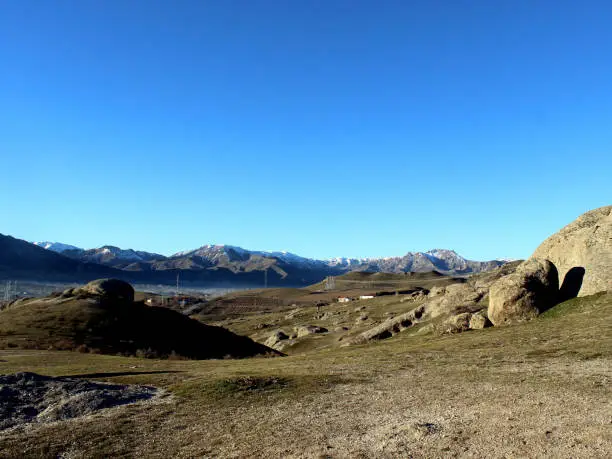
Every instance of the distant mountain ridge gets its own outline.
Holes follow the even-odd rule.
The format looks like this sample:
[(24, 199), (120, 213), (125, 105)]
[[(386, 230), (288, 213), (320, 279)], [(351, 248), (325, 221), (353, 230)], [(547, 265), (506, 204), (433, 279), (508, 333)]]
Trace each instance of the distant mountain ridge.
[(82, 250), (75, 246), (56, 242), (51, 242), (46, 241), (42, 242), (33, 242), (33, 244), (46, 249), (51, 250), (55, 252), (60, 253), (67, 250)]
[(198, 270), (224, 268), (236, 273), (241, 272), (263, 271), (271, 269), (284, 279), (291, 272), (309, 272), (317, 277), (342, 274), (354, 271), (389, 272), (393, 273), (437, 271), (449, 274), (465, 274), (486, 271), (504, 264), (505, 260), (475, 261), (466, 259), (452, 250), (442, 249), (434, 249), (427, 252), (409, 252), (403, 256), (379, 258), (336, 258), (321, 260), (308, 258), (284, 251), (253, 251), (230, 245), (204, 245), (196, 249), (178, 252), (170, 256), (129, 249), (123, 249), (109, 245), (94, 249), (82, 249), (68, 244), (47, 242), (35, 244), (82, 262), (96, 263), (130, 271), (160, 271), (172, 269), (189, 270)]

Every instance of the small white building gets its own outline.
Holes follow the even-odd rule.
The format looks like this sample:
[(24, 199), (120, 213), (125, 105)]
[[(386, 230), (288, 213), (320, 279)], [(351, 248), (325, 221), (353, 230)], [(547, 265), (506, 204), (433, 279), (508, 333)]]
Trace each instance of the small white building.
[(374, 295), (362, 295), (358, 298), (361, 300), (365, 300), (372, 299), (374, 298)]
[(351, 301), (351, 298), (345, 297), (340, 297), (336, 300), (340, 303), (346, 303)]

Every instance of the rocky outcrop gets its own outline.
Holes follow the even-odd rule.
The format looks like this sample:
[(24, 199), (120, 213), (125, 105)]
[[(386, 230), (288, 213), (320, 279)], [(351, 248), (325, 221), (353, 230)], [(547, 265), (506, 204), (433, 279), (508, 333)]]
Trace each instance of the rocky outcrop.
[(305, 325), (307, 326), (303, 326), (295, 327), (294, 330), (296, 333), (298, 338), (306, 336), (313, 334), (317, 334), (326, 333), (329, 331), (326, 328), (317, 326), (309, 325)]
[(466, 312), (451, 316), (442, 323), (441, 333), (445, 334), (452, 333), (459, 333), (471, 330), (483, 329), (491, 324), (486, 315), (485, 311), (479, 311), (475, 313)]
[(390, 337), (410, 327), (422, 318), (425, 310), (425, 306), (419, 306), (413, 310), (389, 319), (380, 324), (375, 327), (364, 332), (351, 339), (346, 345), (355, 344), (361, 344), (369, 341), (385, 339)]
[(289, 340), (289, 336), (281, 330), (277, 330), (268, 337), (264, 344), (269, 347), (274, 348), (276, 348), (281, 341)]
[(467, 311), (474, 310), (486, 294), (486, 289), (477, 289), (469, 283), (459, 283), (446, 286), (443, 294), (439, 294), (427, 303), (426, 312), (432, 318), (449, 314), (462, 310)]
[(553, 306), (558, 298), (558, 274), (554, 265), (548, 260), (535, 258), (531, 258), (520, 265), (514, 273), (499, 279), (490, 288), (489, 297), (488, 318), (495, 326), (528, 320), (536, 316), (541, 312)]
[(488, 318), (485, 311), (480, 311), (482, 312), (476, 313), (471, 315), (469, 323), (469, 329), (482, 329), (492, 325)]
[(548, 259), (555, 265), (558, 271), (561, 288), (561, 300), (567, 299), (577, 295), (582, 296), (612, 289), (612, 206), (605, 206), (585, 213), (553, 235), (548, 238), (537, 248), (531, 257)]
[(442, 325), (442, 333), (446, 334), (453, 333), (460, 333), (466, 331), (470, 329), (470, 320), (473, 314), (469, 313), (462, 313), (449, 317)]
[(157, 395), (158, 390), (152, 387), (119, 385), (95, 382), (74, 378), (52, 377), (23, 372), (0, 376), (0, 386), (2, 390), (2, 404), (0, 404), (0, 431), (12, 427), (28, 423), (46, 423), (89, 415), (99, 410), (150, 399)]
[(71, 293), (78, 294), (83, 293), (102, 297), (109, 300), (121, 301), (130, 303), (134, 301), (134, 288), (128, 283), (118, 279), (99, 279), (93, 281), (78, 289), (76, 289)]

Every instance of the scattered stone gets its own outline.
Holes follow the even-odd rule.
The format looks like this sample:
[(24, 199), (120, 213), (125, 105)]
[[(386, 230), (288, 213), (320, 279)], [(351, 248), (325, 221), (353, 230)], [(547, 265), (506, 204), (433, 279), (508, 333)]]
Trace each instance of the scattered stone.
[(290, 311), (285, 315), (285, 319), (291, 319), (295, 317), (299, 312), (300, 314), (300, 309), (295, 309)]
[(423, 316), (424, 306), (421, 306), (411, 311), (386, 320), (381, 324), (362, 333), (352, 339), (348, 344), (361, 344), (373, 340), (379, 340), (388, 338), (410, 327)]
[(308, 335), (313, 334), (327, 333), (328, 331), (326, 328), (317, 326), (309, 325), (305, 325), (307, 326), (303, 326), (295, 327), (294, 329), (297, 334), (297, 338), (303, 337)]
[(265, 341), (265, 345), (269, 347), (273, 347), (283, 340), (285, 340), (289, 339), (289, 336), (281, 330), (277, 330), (269, 336), (269, 338)]
[(315, 313), (314, 318), (316, 320), (331, 320), (333, 317), (338, 315), (339, 314), (331, 311), (327, 311), (323, 313)]
[(541, 312), (551, 307), (556, 303), (558, 295), (558, 275), (555, 267), (549, 260), (532, 258), (522, 263), (513, 274), (500, 278), (491, 286), (489, 296), (488, 318), (495, 326), (528, 320), (534, 318)]
[(473, 315), (474, 314), (468, 313), (463, 313), (449, 317), (442, 325), (442, 333), (448, 334), (453, 333), (460, 333), (466, 331), (470, 329), (470, 321)]
[(469, 322), (469, 329), (482, 329), (492, 325), (491, 324), (487, 316), (486, 317), (486, 312), (479, 312), (472, 315)]

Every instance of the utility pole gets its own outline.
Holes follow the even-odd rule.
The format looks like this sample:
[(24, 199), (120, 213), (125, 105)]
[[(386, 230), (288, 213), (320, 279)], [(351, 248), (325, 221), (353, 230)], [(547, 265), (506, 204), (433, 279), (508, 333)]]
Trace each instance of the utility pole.
[(13, 293), (12, 290), (15, 290), (15, 295), (16, 293), (17, 284), (16, 280), (13, 284), (13, 281), (7, 280), (5, 285), (4, 294), (4, 301), (11, 301), (13, 297)]
[(176, 285), (176, 295), (174, 296), (178, 297), (179, 295), (179, 284), (180, 276), (180, 272), (181, 271), (177, 272)]
[(267, 288), (268, 286), (268, 269), (266, 268), (264, 272), (264, 287)]

